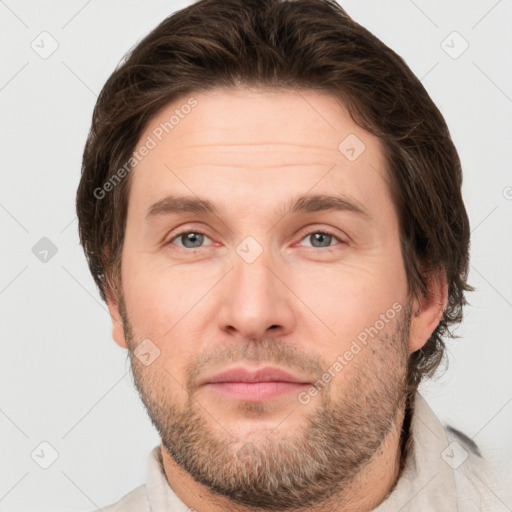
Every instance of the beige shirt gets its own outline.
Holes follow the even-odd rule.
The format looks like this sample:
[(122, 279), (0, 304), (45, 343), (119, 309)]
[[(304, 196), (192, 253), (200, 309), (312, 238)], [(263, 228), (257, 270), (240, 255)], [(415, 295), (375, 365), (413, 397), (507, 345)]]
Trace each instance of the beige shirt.
[[(398, 481), (385, 500), (373, 512), (498, 512), (510, 510), (506, 507), (496, 491), (497, 482), (494, 471), (486, 461), (482, 458), (476, 445), (462, 433), (448, 426), (443, 426), (421, 395), (417, 392), (415, 407), (411, 422), (412, 448), (403, 471)], [(190, 512), (189, 507), (183, 503), (168, 484), (163, 467), (159, 444), (150, 453), (147, 462), (147, 476), (146, 483), (131, 491), (115, 504), (102, 508), (102, 512)]]

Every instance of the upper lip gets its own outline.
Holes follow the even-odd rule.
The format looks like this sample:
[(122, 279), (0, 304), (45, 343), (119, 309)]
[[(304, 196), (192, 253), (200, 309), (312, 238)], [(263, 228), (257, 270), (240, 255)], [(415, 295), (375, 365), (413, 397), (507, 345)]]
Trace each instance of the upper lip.
[(287, 382), (309, 384), (310, 382), (305, 379), (295, 376), (281, 369), (273, 367), (266, 367), (256, 370), (251, 371), (241, 367), (237, 367), (235, 368), (229, 369), (215, 375), (204, 380), (202, 384), (228, 382), (248, 382), (252, 383), (257, 382), (273, 382), (277, 381), (282, 382)]

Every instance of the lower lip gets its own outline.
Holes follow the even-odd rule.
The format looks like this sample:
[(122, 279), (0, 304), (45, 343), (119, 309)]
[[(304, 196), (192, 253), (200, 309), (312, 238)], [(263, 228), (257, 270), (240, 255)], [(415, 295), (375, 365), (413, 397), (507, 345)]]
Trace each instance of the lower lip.
[(298, 392), (309, 384), (275, 381), (270, 382), (257, 382), (253, 383), (243, 382), (234, 382), (212, 383), (206, 384), (209, 388), (224, 395), (228, 395), (235, 398), (247, 401), (261, 401), (274, 398), (292, 392)]

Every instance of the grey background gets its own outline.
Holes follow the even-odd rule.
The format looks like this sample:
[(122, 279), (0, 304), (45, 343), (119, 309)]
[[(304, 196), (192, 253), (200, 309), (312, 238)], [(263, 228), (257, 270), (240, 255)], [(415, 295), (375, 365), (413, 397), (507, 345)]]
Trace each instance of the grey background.
[[(0, 218), (2, 233), (0, 276), (0, 511), (84, 511), (113, 502), (145, 480), (146, 455), (159, 441), (133, 387), (125, 352), (112, 341), (109, 315), (95, 287), (78, 240), (74, 203), (84, 144), (97, 94), (126, 51), (169, 14), (190, 3), (177, 1), (75, 0), (45, 2), (0, 0), (0, 48), (1, 161)], [(348, 13), (397, 51), (415, 72), (445, 116), (461, 158), (464, 171), (464, 195), (472, 227), (471, 282), (478, 290), (470, 295), (463, 325), (456, 331), (462, 338), (448, 343), (448, 370), (440, 379), (422, 386), (420, 391), (440, 418), (471, 436), (500, 469), (503, 479), (512, 473), (512, 340), (512, 143), (512, 1), (341, 0)], [(512, 510), (512, 498), (497, 490), (505, 510)], [(40, 466), (52, 463), (53, 449), (59, 457), (46, 470)]]

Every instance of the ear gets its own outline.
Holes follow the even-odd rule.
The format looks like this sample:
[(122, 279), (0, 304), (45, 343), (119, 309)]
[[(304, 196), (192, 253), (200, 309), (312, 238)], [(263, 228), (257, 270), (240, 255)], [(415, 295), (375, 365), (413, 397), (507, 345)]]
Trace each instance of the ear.
[(438, 325), (442, 317), (448, 301), (448, 287), (444, 270), (441, 270), (436, 273), (430, 274), (427, 278), (427, 295), (413, 301), (409, 343), (409, 352), (412, 353), (422, 348), (428, 340), (435, 329)]
[(128, 348), (125, 336), (123, 323), (119, 308), (118, 300), (115, 297), (111, 287), (107, 285), (106, 290), (107, 304), (111, 318), (112, 324), (112, 335), (115, 342), (122, 348)]

